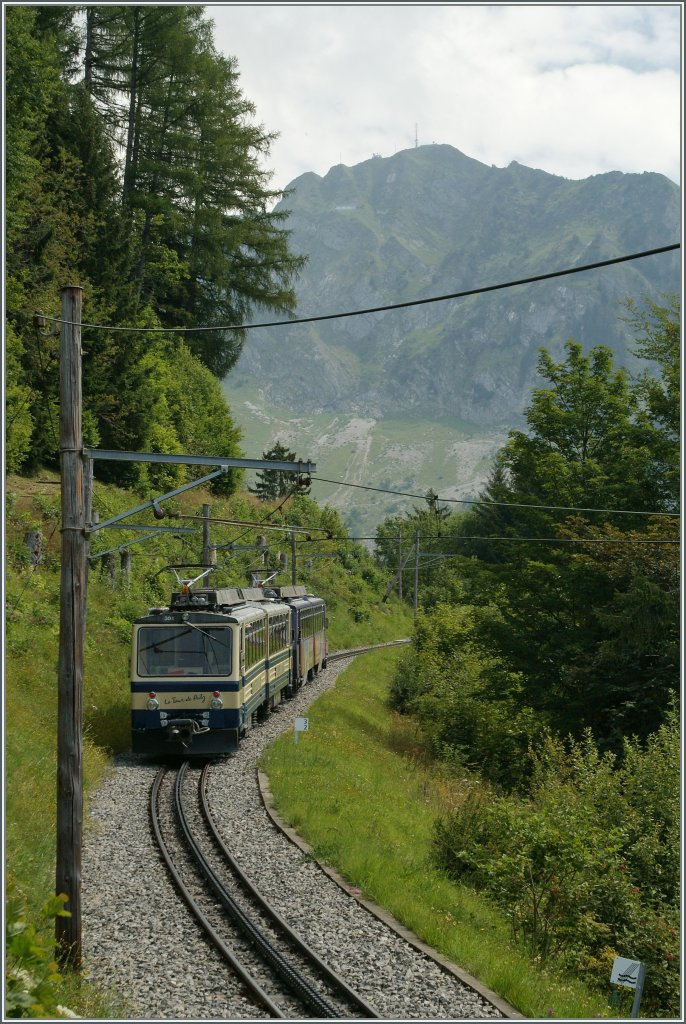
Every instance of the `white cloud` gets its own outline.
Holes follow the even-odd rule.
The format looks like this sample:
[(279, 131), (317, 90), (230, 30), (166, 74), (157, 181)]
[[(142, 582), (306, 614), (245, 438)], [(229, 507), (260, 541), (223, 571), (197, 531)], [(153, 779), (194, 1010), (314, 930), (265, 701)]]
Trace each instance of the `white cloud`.
[(209, 5), (218, 49), (237, 58), (241, 88), (257, 109), (258, 120), (269, 130), (281, 133), (267, 160), (278, 188), (309, 169), (323, 175), (338, 161), (352, 165), (379, 153), (385, 157), (413, 145), (416, 124), (420, 143), (447, 143), (484, 162), (505, 165), (514, 159), (570, 178), (611, 170), (656, 171), (680, 180), (680, 11), (678, 5), (365, 5)]

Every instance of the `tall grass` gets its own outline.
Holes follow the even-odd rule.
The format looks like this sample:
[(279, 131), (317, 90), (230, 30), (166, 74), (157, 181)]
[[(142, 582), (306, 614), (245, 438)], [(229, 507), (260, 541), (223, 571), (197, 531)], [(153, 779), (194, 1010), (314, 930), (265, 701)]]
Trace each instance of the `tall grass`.
[(536, 967), (512, 944), (509, 925), (504, 916), (481, 896), (449, 880), (433, 865), (430, 853), (434, 819), (461, 798), (460, 785), (424, 762), (411, 723), (388, 710), (387, 695), (398, 651), (378, 652), (360, 657), (309, 710), (309, 730), (294, 744), (292, 735), (283, 735), (263, 756), (261, 767), (267, 774), (280, 814), (312, 845), (317, 857), (337, 869), (347, 881), (384, 907), (422, 939), (481, 980), (528, 1017), (578, 1018), (609, 1016), (608, 1004), (575, 978), (560, 977)]
[[(6, 624), (7, 654), (5, 688), (5, 825), (6, 895), (22, 904), (45, 949), (52, 947), (52, 924), (40, 911), (55, 887), (57, 667), (59, 630), (59, 576), (52, 565), (39, 570), (8, 573), (6, 590), (7, 606)], [(91, 610), (84, 668), (84, 723), (83, 778), (86, 812), (89, 795), (108, 772), (110, 753), (122, 749), (128, 741), (129, 702), (127, 680), (127, 647), (110, 621), (112, 589), (96, 577), (91, 580)], [(66, 974), (59, 982), (59, 1001), (83, 1016), (111, 1018), (120, 1014), (119, 1000), (82, 984), (79, 976)]]

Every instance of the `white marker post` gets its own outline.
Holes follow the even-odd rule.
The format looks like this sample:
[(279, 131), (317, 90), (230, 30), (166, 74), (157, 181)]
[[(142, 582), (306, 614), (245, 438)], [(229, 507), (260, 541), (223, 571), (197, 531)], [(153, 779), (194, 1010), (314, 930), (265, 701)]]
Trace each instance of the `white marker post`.
[(647, 967), (642, 963), (625, 958), (617, 957), (614, 962), (610, 981), (614, 984), (621, 985), (635, 990), (634, 1000), (630, 1016), (638, 1019), (640, 1005)]
[(299, 732), (308, 731), (309, 727), (309, 719), (305, 717), (296, 717), (294, 721), (294, 738), (296, 745), (298, 741), (298, 736)]

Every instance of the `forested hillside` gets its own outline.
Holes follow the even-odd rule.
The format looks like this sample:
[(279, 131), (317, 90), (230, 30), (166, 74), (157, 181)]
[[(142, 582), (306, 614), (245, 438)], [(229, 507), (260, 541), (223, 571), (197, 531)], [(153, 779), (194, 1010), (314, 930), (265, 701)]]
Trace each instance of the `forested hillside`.
[[(512, 431), (497, 458), (489, 484), (469, 511), (454, 512), (430, 494), (426, 508), (387, 520), (377, 531), (377, 553), (383, 565), (397, 569), (399, 543), (407, 554), (419, 536), (418, 582), (421, 605), (432, 618), (446, 605), (462, 624), (443, 624), (441, 645), (449, 647), (465, 632), (477, 638), (484, 660), (478, 691), (506, 710), (502, 725), (511, 733), (513, 722), (519, 722), (525, 758), (528, 720), (535, 731), (543, 726), (579, 737), (588, 726), (602, 747), (618, 750), (625, 735), (647, 736), (661, 724), (672, 696), (678, 692), (679, 508), (680, 480), (679, 390), (680, 346), (679, 303), (633, 311), (638, 350), (659, 363), (662, 372), (630, 378), (603, 345), (585, 352), (578, 343), (568, 342), (565, 359), (556, 363), (545, 350), (538, 361), (546, 386), (534, 390), (527, 412), (528, 431)], [(513, 750), (500, 762), (486, 751), (484, 736), (471, 745), (463, 731), (462, 743), (496, 780), (511, 784), (519, 772)], [(414, 558), (409, 558), (404, 572), (404, 593), (412, 593)], [(456, 693), (459, 688), (453, 678), (447, 685)], [(461, 728), (466, 722), (462, 703)]]
[[(57, 332), (33, 327), (34, 312), (59, 317), (61, 286), (79, 283), (84, 289), (84, 323), (115, 326), (117, 330), (83, 328), (85, 443), (119, 449), (237, 455), (239, 436), (216, 381), (234, 365), (243, 342), (243, 331), (221, 329), (174, 335), (159, 329), (245, 323), (254, 307), (285, 313), (295, 306), (293, 282), (304, 259), (290, 253), (285, 211), (268, 210), (281, 193), (271, 190), (258, 158), (269, 150), (272, 135), (254, 122), (252, 103), (240, 92), (237, 63), (214, 50), (211, 22), (198, 5), (68, 7), (19, 5), (6, 8), (6, 137), (7, 463), (10, 471), (57, 463)], [(101, 473), (141, 487), (152, 481), (144, 469), (103, 469)], [(120, 330), (135, 325), (148, 333)]]
[(646, 998), (652, 1013), (666, 1017), (678, 1012), (679, 829), (680, 555), (680, 306), (676, 297), (663, 306), (648, 302), (629, 311), (637, 352), (660, 368), (630, 377), (605, 346), (584, 347), (570, 340), (559, 362), (544, 350), (538, 359), (543, 386), (534, 390), (526, 411), (527, 431), (513, 430), (499, 454), (488, 485), (468, 512), (454, 512), (429, 492), (426, 506), (386, 520), (376, 532), (380, 563), (397, 570), (401, 550), (405, 561), (403, 592), (412, 596), (418, 584), (420, 607), (413, 648), (402, 660), (392, 687), (392, 706), (416, 717), (426, 754), (471, 779), (463, 801), (435, 824), (435, 859), (450, 875), (486, 892), (507, 911), (515, 935), (537, 961), (556, 960), (605, 985), (614, 955), (629, 955), (647, 964)]

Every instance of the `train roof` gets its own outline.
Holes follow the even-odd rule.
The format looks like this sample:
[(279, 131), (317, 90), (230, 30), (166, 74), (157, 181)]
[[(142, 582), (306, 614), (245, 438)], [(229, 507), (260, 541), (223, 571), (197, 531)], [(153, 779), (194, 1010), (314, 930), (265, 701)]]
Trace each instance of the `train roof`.
[(171, 608), (163, 607), (151, 608), (148, 614), (134, 620), (133, 626), (164, 626), (177, 625), (187, 620), (192, 623), (218, 626), (224, 624), (268, 621), (270, 611), (275, 608), (286, 615), (290, 615), (290, 608), (286, 605), (267, 606), (263, 603), (243, 603), (232, 607), (223, 606), (210, 608), (194, 606)]
[(281, 598), (290, 598), (303, 596), (307, 595), (307, 587), (300, 585), (284, 585), (270, 588)]
[(172, 609), (182, 609), (199, 608), (206, 609), (228, 607), (234, 607), (249, 603), (258, 603), (262, 604), (275, 602), (273, 596), (266, 594), (262, 588), (200, 588), (192, 590), (172, 592), (170, 605)]
[(293, 603), (300, 601), (310, 602), (313, 601), (321, 601), (323, 604), (323, 599), (308, 592), (307, 587), (300, 585), (282, 586), (270, 587), (270, 592), (280, 599)]
[(169, 607), (151, 609), (146, 619), (151, 615), (156, 616), (164, 612), (192, 612), (234, 616), (240, 611), (247, 609), (259, 610), (267, 614), (324, 603), (323, 599), (308, 593), (305, 586), (284, 586), (265, 588), (256, 587), (248, 588), (213, 588), (183, 589), (172, 593)]
[(172, 592), (169, 606), (151, 609), (149, 614), (156, 614), (164, 612), (202, 612), (216, 614), (233, 614), (240, 608), (250, 608), (270, 614), (276, 611), (289, 611), (289, 605), (280, 601), (275, 595), (267, 594), (260, 588), (199, 588), (194, 590), (184, 590)]

